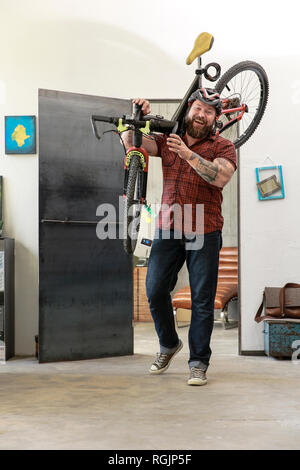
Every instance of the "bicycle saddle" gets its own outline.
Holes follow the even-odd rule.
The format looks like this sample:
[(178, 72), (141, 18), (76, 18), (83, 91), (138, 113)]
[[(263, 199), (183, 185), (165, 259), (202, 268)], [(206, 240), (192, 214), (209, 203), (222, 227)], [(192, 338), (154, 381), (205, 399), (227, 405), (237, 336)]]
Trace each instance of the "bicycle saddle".
[(189, 55), (186, 60), (186, 64), (189, 65), (198, 57), (199, 57), (203, 54), (211, 49), (214, 41), (214, 39), (212, 35), (206, 32), (203, 32), (196, 38), (193, 49)]

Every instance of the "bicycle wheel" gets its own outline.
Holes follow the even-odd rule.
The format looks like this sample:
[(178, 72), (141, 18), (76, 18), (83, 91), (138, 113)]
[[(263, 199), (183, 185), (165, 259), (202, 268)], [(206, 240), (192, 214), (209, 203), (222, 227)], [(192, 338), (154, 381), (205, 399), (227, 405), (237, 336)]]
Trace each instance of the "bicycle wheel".
[(124, 248), (127, 254), (132, 254), (134, 251), (136, 246), (140, 224), (140, 219), (142, 210), (142, 206), (140, 199), (142, 188), (142, 182), (143, 170), (141, 167), (139, 157), (135, 155), (132, 156), (129, 168), (128, 181), (126, 190), (126, 194), (124, 212)]
[[(269, 92), (269, 84), (267, 75), (264, 69), (258, 63), (251, 61), (243, 61), (230, 68), (220, 79), (215, 88), (222, 98), (228, 98), (232, 99), (237, 98), (240, 104), (246, 104), (248, 108), (248, 112), (244, 114), (241, 120), (224, 131), (224, 137), (233, 142), (237, 149), (246, 142), (255, 131), (261, 120), (267, 104)], [(230, 116), (222, 115), (220, 120), (224, 125), (233, 118), (237, 114), (232, 112)]]

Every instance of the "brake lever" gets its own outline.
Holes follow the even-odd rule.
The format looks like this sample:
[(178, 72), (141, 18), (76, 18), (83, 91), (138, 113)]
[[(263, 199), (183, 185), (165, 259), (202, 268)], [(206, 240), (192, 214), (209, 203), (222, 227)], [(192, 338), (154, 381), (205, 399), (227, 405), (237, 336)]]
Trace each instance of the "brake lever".
[(92, 125), (93, 131), (93, 132), (95, 136), (98, 140), (101, 140), (101, 138), (98, 132), (96, 124), (92, 116), (91, 118)]

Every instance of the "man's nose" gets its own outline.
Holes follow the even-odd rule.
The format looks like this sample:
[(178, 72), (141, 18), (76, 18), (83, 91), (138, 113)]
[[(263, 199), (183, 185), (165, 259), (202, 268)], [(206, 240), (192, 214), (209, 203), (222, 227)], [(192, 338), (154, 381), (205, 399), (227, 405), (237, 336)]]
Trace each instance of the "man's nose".
[(196, 116), (197, 117), (203, 119), (205, 119), (205, 114), (203, 110), (198, 110)]

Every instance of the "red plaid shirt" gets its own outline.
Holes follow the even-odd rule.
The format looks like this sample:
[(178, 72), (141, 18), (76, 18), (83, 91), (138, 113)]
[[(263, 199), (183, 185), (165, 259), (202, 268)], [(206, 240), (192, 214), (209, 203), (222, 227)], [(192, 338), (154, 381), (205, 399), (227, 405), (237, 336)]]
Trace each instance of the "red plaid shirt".
[[(156, 135), (155, 139), (158, 147), (158, 154), (162, 159), (163, 181), (163, 191), (161, 203), (168, 205), (169, 209), (166, 206), (161, 208), (158, 218), (158, 227), (164, 229), (184, 230), (184, 226), (192, 226), (192, 231), (199, 234), (203, 233), (203, 223), (201, 228), (196, 216), (196, 208), (197, 204), (204, 204), (204, 233), (209, 233), (218, 230), (222, 230), (224, 220), (221, 207), (223, 198), (222, 193), (222, 188), (217, 187), (205, 181), (188, 162), (182, 159), (175, 153), (169, 150), (166, 141), (167, 135)], [(211, 135), (189, 147), (194, 152), (209, 161), (213, 161), (216, 158), (224, 158), (230, 161), (236, 170), (236, 153), (234, 145), (229, 140), (225, 139), (220, 136)], [(172, 209), (175, 203), (181, 207), (181, 214), (178, 218)], [(184, 204), (190, 204), (190, 209), (184, 211)], [(183, 139), (187, 146), (185, 136)]]

